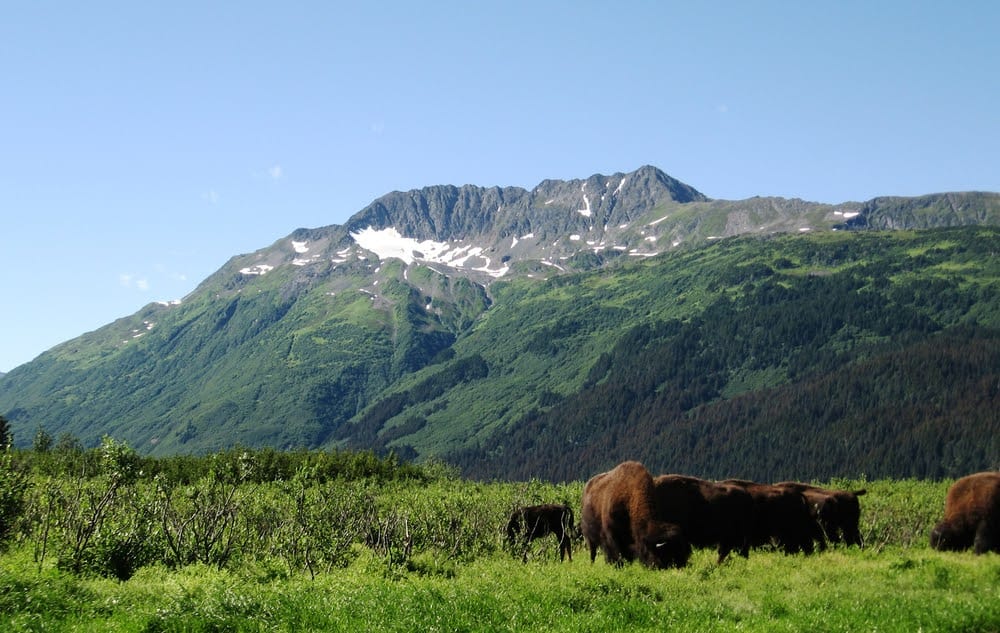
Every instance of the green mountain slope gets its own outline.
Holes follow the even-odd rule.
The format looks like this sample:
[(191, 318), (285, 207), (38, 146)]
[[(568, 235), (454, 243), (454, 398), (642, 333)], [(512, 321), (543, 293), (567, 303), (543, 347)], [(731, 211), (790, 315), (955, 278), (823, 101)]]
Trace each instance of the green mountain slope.
[[(40, 428), (55, 436), (69, 433), (91, 446), (108, 434), (152, 454), (201, 453), (240, 444), (281, 448), (330, 446), (393, 451), (406, 458), (446, 458), (472, 476), (576, 478), (626, 457), (641, 457), (666, 470), (742, 475), (949, 474), (998, 464), (996, 434), (995, 397), (998, 266), (1000, 194), (964, 193), (830, 205), (778, 198), (714, 201), (652, 167), (574, 181), (545, 181), (531, 191), (517, 188), (437, 187), (385, 195), (340, 226), (298, 230), (263, 249), (235, 257), (180, 302), (155, 305), (64, 343), (0, 378), (0, 409), (23, 447)], [(885, 426), (893, 405), (905, 406), (907, 423)], [(867, 445), (890, 437), (895, 452), (882, 453)], [(949, 366), (915, 381), (928, 364)], [(847, 390), (850, 405), (827, 407), (822, 399), (843, 400)]]
[[(88, 444), (109, 433), (155, 454), (214, 450), (237, 443), (283, 447), (315, 446), (330, 433), (325, 421), (349, 418), (360, 406), (404, 374), (422, 367), (456, 338), (444, 321), (463, 323), (486, 308), (484, 289), (468, 282), (439, 280), (438, 303), (444, 305), (441, 317), (430, 319), (424, 310), (416, 310), (415, 289), (392, 278), (400, 269), (389, 264), (381, 270), (379, 295), (353, 290), (338, 291), (334, 283), (297, 288), (294, 268), (278, 269), (246, 288), (231, 289), (210, 280), (190, 299), (177, 306), (151, 305), (139, 313), (49, 351), (38, 360), (10, 374), (2, 385), (5, 396), (27, 404), (9, 410), (10, 419), (20, 426), (17, 434), (24, 439), (35, 419), (53, 433), (72, 433)], [(368, 264), (358, 263), (367, 276)]]
[(389, 411), (376, 404), (358, 423), (372, 439), (380, 428), (388, 446), (408, 454), (412, 445), (418, 455), (448, 447), (447, 458), (475, 477), (576, 479), (625, 459), (639, 457), (665, 471), (772, 478), (869, 474), (875, 476), (944, 476), (1000, 464), (1000, 261), (997, 256), (1000, 234), (994, 227), (913, 232), (840, 233), (760, 238), (736, 238), (614, 270), (558, 277), (540, 285), (499, 289), (495, 306), (454, 349), (461, 358), (482, 357), (490, 379), (464, 382), (442, 394), (409, 388), (405, 405)]

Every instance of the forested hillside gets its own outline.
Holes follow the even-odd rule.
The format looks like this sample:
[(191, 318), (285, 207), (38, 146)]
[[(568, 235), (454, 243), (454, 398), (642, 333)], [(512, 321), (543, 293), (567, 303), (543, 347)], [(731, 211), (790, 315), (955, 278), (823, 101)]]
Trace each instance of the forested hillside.
[[(1000, 466), (1000, 294), (997, 253), (998, 233), (992, 229), (965, 229), (901, 235), (887, 233), (838, 238), (735, 239), (714, 248), (745, 253), (746, 265), (709, 271), (712, 294), (704, 309), (684, 318), (651, 315), (630, 327), (590, 364), (580, 388), (531, 409), (504, 430), (450, 457), (469, 475), (488, 478), (544, 476), (558, 480), (580, 478), (625, 458), (637, 458), (663, 472), (682, 472), (717, 478), (735, 476), (768, 480), (846, 476), (940, 477)], [(554, 331), (544, 345), (560, 345)], [(583, 323), (566, 334), (588, 327)]]

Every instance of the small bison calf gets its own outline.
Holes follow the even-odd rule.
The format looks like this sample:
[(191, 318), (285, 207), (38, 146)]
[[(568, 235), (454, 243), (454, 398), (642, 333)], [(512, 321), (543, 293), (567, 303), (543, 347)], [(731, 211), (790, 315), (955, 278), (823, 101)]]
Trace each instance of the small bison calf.
[(527, 546), (532, 541), (550, 534), (554, 534), (559, 544), (561, 561), (567, 558), (572, 562), (572, 539), (575, 531), (573, 510), (569, 506), (561, 504), (542, 504), (520, 507), (512, 513), (506, 526), (507, 538), (512, 548), (520, 542), (523, 554), (523, 560), (527, 561)]

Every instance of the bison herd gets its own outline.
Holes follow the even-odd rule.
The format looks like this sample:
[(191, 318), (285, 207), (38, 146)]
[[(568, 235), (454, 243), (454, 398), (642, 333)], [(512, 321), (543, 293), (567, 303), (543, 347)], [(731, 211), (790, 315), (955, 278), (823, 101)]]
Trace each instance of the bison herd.
[[(600, 548), (607, 562), (616, 565), (637, 560), (651, 568), (684, 567), (694, 548), (717, 548), (719, 564), (733, 551), (746, 558), (752, 548), (773, 547), (785, 552), (809, 554), (826, 548), (828, 543), (862, 546), (859, 499), (866, 490), (835, 490), (797, 482), (766, 484), (736, 479), (715, 482), (677, 474), (653, 476), (640, 462), (626, 461), (609, 471), (593, 476), (585, 485), (582, 497), (579, 527), (573, 524), (573, 510), (567, 505), (548, 504), (518, 508), (511, 516), (505, 528), (511, 547), (521, 543), (523, 553), (531, 540), (554, 533), (559, 543), (560, 559), (572, 558), (572, 538), (582, 534), (593, 563)], [(930, 545), (939, 550), (960, 550), (972, 547), (977, 554), (992, 551), (1000, 553), (1000, 472), (985, 472), (965, 477), (952, 484), (946, 496), (944, 520), (932, 530)]]

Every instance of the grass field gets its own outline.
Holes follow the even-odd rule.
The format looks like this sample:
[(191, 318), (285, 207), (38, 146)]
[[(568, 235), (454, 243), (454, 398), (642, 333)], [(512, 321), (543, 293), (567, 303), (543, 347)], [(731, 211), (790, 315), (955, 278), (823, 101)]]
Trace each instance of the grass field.
[(144, 568), (127, 582), (71, 575), (52, 568), (37, 570), (28, 552), (12, 552), (3, 558), (0, 573), (0, 626), (7, 631), (527, 631), (914, 631), (1000, 632), (1000, 555), (942, 554), (925, 548), (889, 548), (881, 550), (835, 550), (807, 558), (766, 552), (716, 565), (712, 552), (698, 552), (684, 570), (651, 571), (636, 565), (617, 570), (600, 560), (592, 565), (580, 548), (573, 562), (560, 564), (553, 555), (539, 554), (525, 564), (501, 554), (459, 565), (418, 564), (412, 571), (392, 570), (379, 560), (363, 555), (346, 568), (311, 578), (259, 563), (232, 572), (197, 564), (173, 571), (160, 567)]
[(142, 461), (126, 446), (108, 439), (101, 448), (82, 453), (0, 455), (0, 631), (227, 632), (256, 631), (699, 631), (927, 631), (1000, 633), (1000, 554), (940, 553), (928, 547), (929, 531), (940, 518), (949, 481), (893, 480), (836, 480), (826, 486), (868, 492), (861, 497), (863, 549), (837, 546), (807, 557), (760, 549), (717, 565), (715, 551), (699, 549), (685, 568), (654, 571), (635, 564), (616, 569), (600, 557), (592, 564), (581, 541), (576, 543), (573, 561), (562, 563), (552, 536), (533, 542), (526, 552), (506, 544), (502, 530), (514, 506), (557, 501), (578, 508), (584, 482), (478, 482), (461, 479), (438, 464), (415, 468), (368, 454), (233, 452), (200, 458)]

